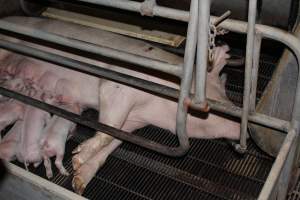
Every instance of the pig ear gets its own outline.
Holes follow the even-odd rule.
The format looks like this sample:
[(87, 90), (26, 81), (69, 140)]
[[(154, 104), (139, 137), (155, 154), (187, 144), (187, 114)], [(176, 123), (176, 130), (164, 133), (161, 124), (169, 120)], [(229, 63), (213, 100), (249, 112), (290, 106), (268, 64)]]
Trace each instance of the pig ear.
[(214, 50), (214, 58), (212, 66), (213, 69), (211, 73), (217, 75), (218, 77), (221, 71), (227, 63), (227, 59), (231, 58), (230, 57), (230, 56), (227, 52), (230, 50), (228, 45), (224, 45), (220, 47), (216, 47)]

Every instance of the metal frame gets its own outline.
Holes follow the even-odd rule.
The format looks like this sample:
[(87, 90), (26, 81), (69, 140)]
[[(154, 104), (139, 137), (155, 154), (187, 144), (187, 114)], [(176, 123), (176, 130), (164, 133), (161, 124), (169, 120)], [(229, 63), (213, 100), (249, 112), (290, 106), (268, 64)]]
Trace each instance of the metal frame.
[[(192, 0), (190, 12), (182, 11), (154, 5), (151, 9), (150, 15), (189, 22), (187, 40), (183, 65), (174, 65), (108, 48), (94, 45), (29, 28), (0, 20), (0, 29), (61, 45), (128, 62), (144, 67), (162, 71), (177, 76), (181, 78), (181, 91), (133, 77), (70, 59), (22, 45), (0, 40), (0, 47), (6, 49), (47, 61), (96, 76), (104, 77), (112, 80), (174, 98), (179, 98), (177, 117), (177, 130), (180, 146), (175, 148), (171, 148), (150, 142), (123, 132), (102, 124), (90, 122), (74, 114), (5, 89), (0, 87), (0, 94), (14, 98), (71, 120), (91, 127), (109, 134), (113, 136), (171, 156), (180, 156), (187, 152), (189, 145), (186, 129), (187, 105), (197, 110), (205, 111), (205, 102), (207, 101), (210, 108), (242, 119), (240, 144), (237, 149), (244, 153), (246, 149), (246, 132), (249, 121), (283, 131), (289, 132), (264, 187), (259, 199), (267, 199), (277, 196), (281, 198), (285, 196), (287, 190), (288, 174), (294, 166), (295, 160), (298, 150), (298, 136), (300, 113), (300, 71), (299, 69), (297, 88), (292, 118), (290, 122), (271, 117), (255, 112), (254, 108), (256, 95), (258, 63), (261, 42), (262, 38), (267, 38), (282, 42), (292, 50), (299, 63), (300, 59), (300, 39), (289, 33), (279, 29), (255, 23), (257, 0), (249, 1), (249, 23), (235, 20), (227, 20), (218, 26), (239, 33), (247, 33), (247, 41), (245, 85), (243, 104), (243, 109), (220, 102), (210, 100), (205, 98), (206, 60), (205, 49), (207, 44), (206, 35), (209, 14), (210, 0)], [(125, 0), (83, 0), (81, 1), (137, 12), (142, 12), (142, 3)], [(193, 65), (195, 59), (196, 43), (198, 46), (196, 83), (201, 83), (196, 90), (195, 102), (190, 90), (192, 81)], [(212, 22), (217, 22), (219, 18), (211, 17)]]

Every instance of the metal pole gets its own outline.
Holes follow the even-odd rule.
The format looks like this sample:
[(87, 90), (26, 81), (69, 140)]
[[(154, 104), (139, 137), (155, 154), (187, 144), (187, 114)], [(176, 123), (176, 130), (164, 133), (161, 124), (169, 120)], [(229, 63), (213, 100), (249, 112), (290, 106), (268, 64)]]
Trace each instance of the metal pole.
[(210, 5), (211, 1), (209, 0), (203, 0), (199, 1), (199, 8), (198, 37), (197, 54), (196, 75), (195, 96), (193, 100), (195, 104), (199, 104), (199, 106), (203, 111), (207, 110), (208, 112), (208, 107), (206, 99), (206, 85), (207, 73), (208, 51), (208, 37), (210, 29), (209, 30), (210, 9)]
[(34, 29), (8, 22), (4, 20), (0, 20), (0, 29), (20, 34), (34, 38), (73, 48), (86, 51), (98, 55), (108, 57), (119, 60), (138, 65), (144, 67), (161, 71), (180, 77), (182, 72), (182, 65), (175, 65), (160, 61), (137, 55), (114, 49), (80, 41), (81, 40), (72, 39), (64, 37), (54, 34)]
[(184, 65), (182, 77), (181, 82), (180, 91), (177, 110), (176, 123), (176, 129), (178, 137), (183, 141), (185, 141), (185, 146), (189, 146), (189, 142), (186, 133), (186, 124), (188, 107), (186, 106), (184, 102), (186, 98), (189, 98), (190, 91), (192, 83), (192, 76), (194, 65), (195, 56), (196, 50), (197, 38), (198, 16), (198, 0), (192, 0), (190, 10), (191, 16), (188, 27), (187, 39), (186, 43), (184, 61)]
[(246, 56), (245, 77), (244, 87), (243, 106), (242, 119), (241, 126), (240, 145), (237, 146), (237, 150), (242, 153), (246, 152), (247, 146), (247, 130), (249, 114), (250, 101), (251, 83), (251, 76), (253, 64), (253, 57), (254, 53), (253, 51), (255, 35), (256, 12), (257, 8), (257, 0), (250, 0), (249, 3), (248, 19), (247, 38)]
[(250, 113), (254, 113), (255, 112), (257, 87), (258, 77), (259, 63), (261, 46), (262, 38), (260, 34), (256, 34), (255, 37), (254, 46), (253, 65), (251, 78), (252, 78), (251, 82), (251, 86), (250, 105)]
[[(78, 1), (90, 3), (104, 6), (116, 8), (134, 12), (141, 12), (141, 9), (142, 3), (133, 1), (125, 0), (78, 0)], [(182, 21), (188, 22), (189, 20), (189, 12), (170, 8), (156, 5), (153, 9), (153, 16), (155, 16)]]

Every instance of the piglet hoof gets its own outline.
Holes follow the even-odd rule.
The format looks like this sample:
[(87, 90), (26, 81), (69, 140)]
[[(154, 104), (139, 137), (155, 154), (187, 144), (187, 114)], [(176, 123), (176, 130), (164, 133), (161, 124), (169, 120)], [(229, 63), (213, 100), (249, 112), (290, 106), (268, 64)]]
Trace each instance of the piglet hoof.
[(53, 177), (53, 173), (51, 172), (46, 172), (46, 175), (48, 179), (52, 179)]
[(75, 176), (72, 181), (72, 186), (74, 190), (77, 194), (82, 195), (85, 189), (86, 185), (84, 183), (83, 179), (79, 176)]

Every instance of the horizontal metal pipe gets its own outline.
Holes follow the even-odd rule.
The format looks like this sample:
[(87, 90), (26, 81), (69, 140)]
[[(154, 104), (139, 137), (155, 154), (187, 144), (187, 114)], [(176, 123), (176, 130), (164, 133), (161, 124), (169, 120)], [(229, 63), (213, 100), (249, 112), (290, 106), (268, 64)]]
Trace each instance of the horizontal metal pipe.
[(20, 34), (34, 38), (50, 42), (68, 47), (74, 48), (79, 50), (83, 50), (91, 53), (119, 60), (138, 65), (144, 67), (161, 71), (180, 77), (182, 72), (182, 65), (175, 65), (160, 61), (141, 56), (114, 49), (108, 47), (104, 47), (100, 46), (74, 39), (63, 37), (56, 34), (46, 32), (20, 25), (8, 22), (4, 20), (0, 20), (0, 29)]
[(146, 80), (134, 77), (107, 69), (100, 66), (97, 66), (85, 63), (72, 59), (61, 56), (45, 51), (34, 48), (20, 44), (10, 42), (0, 39), (0, 48), (6, 49), (20, 54), (39, 59), (45, 61), (68, 68), (74, 70), (92, 75), (101, 78), (105, 78), (114, 81), (129, 85), (134, 87), (147, 90), (156, 93), (175, 98), (179, 97), (179, 91), (175, 89), (155, 83), (147, 81)]
[[(94, 4), (99, 5), (116, 8), (134, 12), (141, 12), (141, 9), (142, 3), (133, 1), (123, 0), (78, 0), (78, 1), (90, 3)], [(156, 5), (153, 9), (153, 15), (156, 16), (180, 21), (184, 21), (188, 22), (189, 15), (187, 19), (187, 13), (189, 13), (189, 12), (178, 10), (166, 7)]]
[[(290, 126), (290, 122), (276, 118), (272, 117), (259, 113), (253, 113), (249, 115), (249, 121), (258, 124), (278, 130), (286, 132), (289, 130)], [(224, 113), (228, 114), (228, 115), (240, 118), (242, 114), (242, 110), (241, 108), (227, 103), (219, 102), (209, 99), (208, 100), (209, 107), (213, 110)], [(190, 106), (193, 108), (195, 105)]]
[[(42, 60), (68, 68), (89, 74), (95, 76), (103, 78), (104, 77), (110, 80), (114, 81), (131, 86), (167, 96), (175, 99), (179, 99), (179, 90), (173, 88), (141, 79), (106, 69), (105, 69), (100, 66), (96, 66), (60, 56), (55, 54), (44, 51), (30, 47), (20, 44), (16, 44), (8, 41), (0, 40), (0, 48), (6, 49), (11, 51)], [(264, 115), (262, 114), (255, 113), (249, 116), (249, 121), (282, 131), (286, 131), (290, 128), (290, 123), (286, 121)], [(208, 99), (208, 103), (212, 110), (225, 113), (235, 117), (241, 117), (242, 112), (240, 108), (236, 106)], [(196, 106), (192, 104), (192, 107)]]
[(81, 116), (59, 108), (49, 104), (40, 101), (6, 89), (0, 86), (0, 93), (5, 96), (11, 98), (15, 99), (22, 102), (54, 114), (79, 124), (81, 124), (102, 132), (110, 135), (121, 140), (127, 141), (157, 152), (168, 156), (177, 157), (182, 156), (186, 153), (188, 149), (186, 149), (179, 147), (170, 147), (151, 141), (139, 136), (126, 132), (117, 129), (107, 125), (96, 122), (93, 122)]

